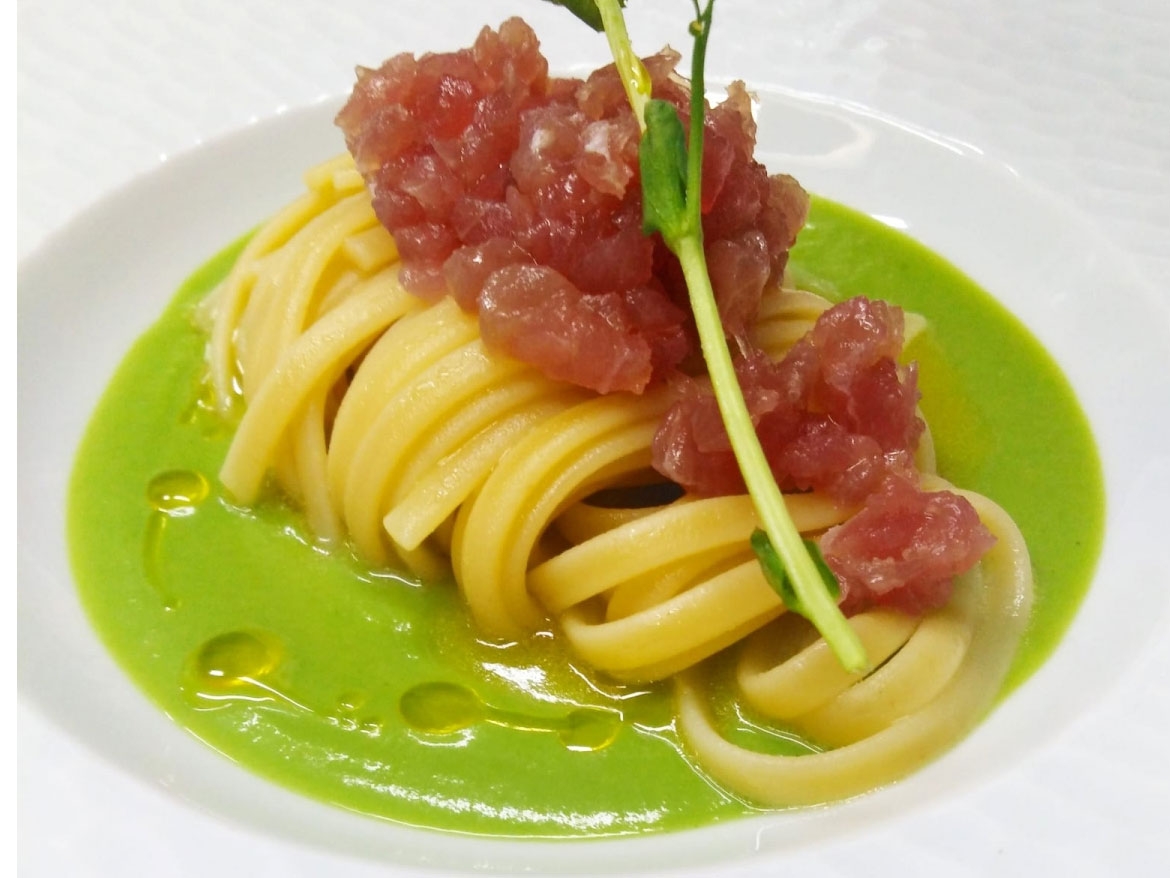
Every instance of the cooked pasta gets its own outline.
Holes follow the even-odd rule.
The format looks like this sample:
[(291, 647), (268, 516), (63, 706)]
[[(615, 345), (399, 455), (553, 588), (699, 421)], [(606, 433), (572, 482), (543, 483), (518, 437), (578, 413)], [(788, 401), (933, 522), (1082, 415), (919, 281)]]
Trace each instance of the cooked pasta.
[[(207, 362), (216, 405), (227, 418), (243, 413), (219, 477), (237, 503), (253, 505), (271, 482), (304, 512), (313, 535), (332, 547), (347, 543), (369, 565), (406, 568), (425, 581), (454, 578), (479, 629), (492, 637), (513, 640), (552, 626), (581, 663), (616, 680), (641, 683), (675, 677), (679, 730), (705, 772), (738, 794), (774, 807), (845, 798), (898, 778), (951, 743), (990, 708), (1028, 613), (1031, 581), (1026, 549), (1011, 520), (988, 499), (966, 494), (998, 542), (977, 568), (964, 576), (950, 604), (919, 619), (890, 610), (868, 610), (851, 618), (876, 671), (849, 676), (805, 622), (789, 613), (763, 576), (747, 541), (757, 521), (747, 496), (659, 498), (647, 505), (600, 502), (599, 496), (634, 492), (651, 479), (651, 441), (670, 400), (666, 389), (602, 395), (544, 377), (537, 369), (486, 348), (475, 319), (446, 296), (427, 303), (402, 287), (394, 242), (375, 217), (361, 178), (346, 155), (307, 173), (307, 192), (258, 231), (205, 309), (210, 324)], [(726, 741), (708, 710), (703, 660), (741, 641), (735, 674), (743, 701), (759, 714), (800, 731), (827, 751), (800, 757), (768, 756)], [(807, 332), (829, 302), (808, 292), (776, 288), (767, 293), (753, 337), (776, 359)], [(813, 537), (851, 517), (856, 507), (815, 492), (785, 495), (798, 530)], [(933, 451), (927, 431), (917, 451), (917, 468), (933, 473)]]

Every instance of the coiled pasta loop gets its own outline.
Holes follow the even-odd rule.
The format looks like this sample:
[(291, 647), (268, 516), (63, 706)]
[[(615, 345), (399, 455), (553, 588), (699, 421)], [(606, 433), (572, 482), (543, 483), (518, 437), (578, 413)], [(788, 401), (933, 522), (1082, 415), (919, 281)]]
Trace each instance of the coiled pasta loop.
[(788, 650), (762, 641), (776, 632), (765, 628), (742, 653), (736, 673), (747, 701), (763, 714), (783, 719), (830, 749), (809, 756), (765, 755), (734, 744), (720, 733), (706, 706), (700, 672), (690, 671), (677, 677), (676, 698), (681, 734), (703, 767), (717, 781), (762, 804), (781, 807), (816, 804), (855, 796), (903, 777), (933, 758), (966, 732), (991, 708), (1030, 611), (1032, 573), (1026, 546), (1011, 517), (982, 495), (959, 491), (970, 500), (997, 541), (978, 566), (958, 579), (951, 603), (918, 621), (885, 612), (864, 613), (850, 620), (875, 658), (888, 652), (889, 658), (869, 675), (849, 675), (829, 664), (823, 640)]

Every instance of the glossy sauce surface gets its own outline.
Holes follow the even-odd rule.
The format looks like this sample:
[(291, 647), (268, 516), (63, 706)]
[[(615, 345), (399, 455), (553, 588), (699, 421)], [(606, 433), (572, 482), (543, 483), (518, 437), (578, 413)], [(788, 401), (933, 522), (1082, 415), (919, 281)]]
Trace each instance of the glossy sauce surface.
[[(753, 809), (713, 787), (679, 754), (667, 687), (624, 687), (590, 678), (572, 665), (548, 633), (514, 645), (479, 642), (450, 583), (421, 584), (312, 547), (297, 516), (274, 501), (252, 511), (231, 506), (214, 481), (231, 432), (200, 405), (203, 336), (191, 323), (191, 307), (223, 276), (239, 248), (236, 244), (194, 274), (158, 323), (135, 345), (108, 389), (83, 440), (72, 482), (68, 521), (73, 565), (85, 605), (106, 644), (135, 681), (178, 723), (246, 767), (302, 793), (382, 818), (455, 831), (518, 836), (587, 836), (682, 828), (747, 813)], [(1010, 315), (962, 274), (906, 237), (845, 208), (818, 199), (791, 262), (800, 283), (836, 299), (858, 294), (891, 300), (927, 316), (930, 328), (907, 352), (920, 363), (922, 407), (933, 431), (941, 472), (957, 484), (986, 493), (1010, 511), (1028, 539), (1037, 581), (1035, 612), (1006, 688), (1019, 684), (1051, 652), (1088, 586), (1101, 540), (1104, 501), (1101, 472), (1087, 424), (1057, 366)], [(770, 751), (800, 753), (809, 747), (794, 737), (759, 729), (726, 704), (722, 712), (733, 738)]]

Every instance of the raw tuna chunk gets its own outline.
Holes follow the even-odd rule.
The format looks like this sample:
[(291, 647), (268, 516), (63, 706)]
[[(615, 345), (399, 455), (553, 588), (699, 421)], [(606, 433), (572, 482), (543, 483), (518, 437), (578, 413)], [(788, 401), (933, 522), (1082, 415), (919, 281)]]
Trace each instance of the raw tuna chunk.
[[(599, 391), (640, 391), (669, 375), (695, 348), (689, 301), (677, 262), (659, 239), (643, 235), (638, 153), (639, 131), (614, 66), (604, 67), (583, 81), (550, 77), (533, 31), (519, 19), (510, 19), (496, 31), (485, 28), (471, 48), (450, 53), (394, 56), (378, 69), (359, 68), (356, 89), (336, 119), (370, 189), (376, 214), (398, 242), (406, 287), (427, 299), (451, 293), (465, 310), (479, 312), (488, 343), (541, 368), (547, 375)], [(738, 82), (705, 119), (703, 204), (705, 239), (715, 291), (728, 334), (740, 335), (755, 318), (764, 285), (779, 275), (807, 211), (808, 198), (792, 178), (771, 178), (753, 156), (756, 135), (748, 93)], [(680, 56), (668, 50), (645, 60), (656, 96), (676, 104), (685, 122), (689, 103), (688, 86), (673, 73)], [(537, 308), (526, 316), (517, 308)]]

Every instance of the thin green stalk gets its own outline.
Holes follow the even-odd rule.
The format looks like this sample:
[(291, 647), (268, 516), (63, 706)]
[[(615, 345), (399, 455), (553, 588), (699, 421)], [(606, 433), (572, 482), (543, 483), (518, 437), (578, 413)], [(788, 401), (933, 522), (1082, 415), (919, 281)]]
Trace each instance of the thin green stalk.
[(687, 233), (675, 242), (669, 242), (682, 267), (704, 357), (717, 402), (734, 454), (763, 528), (778, 555), (803, 612), (824, 637), (845, 669), (856, 673), (869, 666), (864, 646), (837, 606), (786, 507), (759, 440), (734, 369), (705, 259), (701, 213), (701, 180), (705, 110), (705, 56), (713, 15), (714, 0), (709, 0), (705, 9), (700, 9), (698, 0), (691, 0), (696, 16), (690, 27), (695, 42), (692, 57), (689, 135), (686, 184)]
[(864, 647), (823, 584), (820, 573), (788, 511), (762, 448), (736, 376), (707, 271), (702, 240), (688, 235), (678, 242), (677, 252), (687, 283), (703, 354), (719, 409), (741, 472), (763, 528), (779, 557), (802, 606), (803, 613), (822, 635), (846, 671), (857, 672), (869, 667)]
[[(686, 189), (686, 203), (689, 233), (699, 241), (699, 254), (703, 255), (703, 232), (701, 213), (701, 197), (704, 126), (706, 109), (705, 90), (705, 56), (713, 14), (714, 0), (709, 0), (706, 10), (701, 12), (697, 0), (691, 0), (697, 17), (689, 26), (694, 39), (692, 58), (690, 105), (690, 123), (688, 137)], [(714, 303), (714, 296), (703, 256), (702, 265), (702, 277), (707, 278), (706, 287), (710, 290), (709, 299)], [(688, 290), (692, 288), (688, 277)]]
[[(690, 27), (695, 43), (692, 61), (689, 134), (684, 132), (676, 109), (664, 101), (652, 99), (650, 78), (630, 43), (619, 0), (595, 0), (613, 56), (642, 133), (639, 149), (644, 208), (643, 227), (647, 234), (657, 231), (680, 262), (686, 281), (693, 314), (716, 400), (734, 453), (763, 528), (751, 541), (766, 579), (790, 609), (802, 614), (817, 628), (846, 670), (857, 673), (869, 667), (864, 647), (836, 604), (836, 583), (828, 569), (819, 567), (791, 518), (756, 433), (734, 369), (705, 260), (701, 212), (703, 141), (705, 114), (704, 65), (715, 0), (708, 0), (706, 8), (691, 0), (696, 16)], [(566, 0), (552, 0), (562, 5), (575, 5)]]

